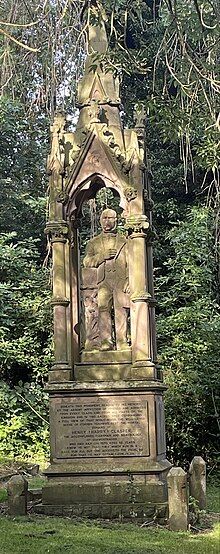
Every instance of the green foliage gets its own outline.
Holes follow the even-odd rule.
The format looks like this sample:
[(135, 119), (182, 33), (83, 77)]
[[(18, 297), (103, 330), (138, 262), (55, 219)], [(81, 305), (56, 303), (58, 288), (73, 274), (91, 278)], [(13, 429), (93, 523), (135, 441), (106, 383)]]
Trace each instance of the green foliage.
[[(5, 96), (20, 100), (29, 118), (35, 113), (41, 117), (43, 112), (53, 116), (56, 107), (62, 109), (68, 106), (72, 112), (75, 105), (75, 84), (84, 61), (84, 34), (81, 29), (80, 20), (80, 15), (83, 9), (80, 3), (74, 0), (69, 4), (62, 0), (56, 0), (56, 2), (46, 2), (39, 0), (29, 0), (28, 7), (20, 0), (15, 6), (13, 0), (5, 0), (0, 7), (0, 19), (2, 23), (0, 30), (0, 52), (2, 63), (2, 68), (0, 82), (1, 93)], [(2, 34), (7, 31), (7, 37)]]
[[(132, 119), (133, 106), (141, 102), (145, 107), (149, 127), (153, 128), (155, 137), (160, 141), (162, 149), (172, 150), (172, 145), (179, 145), (179, 160), (181, 167), (180, 175), (185, 186), (191, 188), (192, 183), (195, 190), (200, 186), (209, 193), (209, 199), (218, 209), (219, 189), (219, 133), (218, 96), (220, 84), (218, 69), (219, 46), (218, 42), (219, 30), (218, 22), (219, 18), (218, 0), (204, 4), (201, 0), (181, 0), (165, 2), (140, 2), (136, 0), (128, 6), (125, 0), (113, 2), (109, 0), (105, 5), (111, 24), (110, 32), (112, 48), (105, 58), (110, 67), (119, 70), (122, 77), (122, 97), (130, 126)], [(159, 154), (157, 164), (161, 167)]]
[(208, 486), (207, 491), (207, 511), (210, 512), (219, 513), (220, 511), (220, 507), (219, 488), (219, 483), (213, 480)]
[(6, 502), (7, 500), (7, 491), (4, 489), (0, 489), (0, 502)]
[(36, 383), (24, 383), (21, 381), (12, 390), (5, 382), (1, 381), (0, 384), (0, 455), (8, 455), (14, 459), (19, 458), (24, 460), (29, 459), (33, 459), (44, 460), (46, 454), (50, 454), (48, 446), (49, 438), (48, 422), (46, 418), (48, 417), (48, 405), (47, 396), (40, 385)]
[(198, 525), (203, 524), (203, 521), (202, 521), (206, 514), (206, 511), (199, 508), (199, 501), (194, 498), (195, 497), (189, 496), (189, 519), (190, 525)]
[(47, 134), (44, 130), (48, 128), (45, 117), (39, 116), (26, 118), (24, 107), (19, 103), (3, 96), (0, 102), (0, 117), (2, 131), (0, 141), (1, 180), (0, 197), (3, 208), (0, 218), (0, 391), (1, 398), (0, 419), (0, 433), (1, 455), (10, 455), (14, 457), (33, 457), (43, 458), (48, 451), (47, 407), (45, 394), (42, 389), (51, 361), (51, 342), (50, 275), (48, 269), (43, 267), (42, 253), (45, 257), (45, 243), (43, 231), (45, 223), (46, 198), (45, 193), (45, 170), (43, 160), (46, 154)]
[(47, 340), (48, 334), (48, 326), (50, 329), (50, 314), (49, 305), (50, 299), (49, 276), (48, 271), (39, 266), (39, 255), (34, 241), (29, 239), (24, 242), (15, 242), (16, 238), (15, 234), (0, 236), (0, 306), (1, 310), (0, 327), (1, 348), (0, 355), (0, 369), (2, 376), (12, 383), (22, 379), (26, 380), (31, 378), (40, 379), (47, 372), (50, 360), (50, 351)]
[(48, 271), (39, 267), (39, 254), (34, 241), (30, 239), (22, 242), (16, 242), (15, 232), (8, 235), (0, 235), (0, 281), (0, 374), (2, 380), (0, 386), (0, 453), (17, 457), (42, 457), (46, 454), (48, 445), (48, 433), (46, 419), (47, 406), (46, 401), (46, 396), (42, 388), (51, 360), (51, 349), (48, 340), (51, 316), (49, 308), (50, 292), (48, 285)]
[(163, 264), (167, 273), (157, 278), (157, 292), (161, 313), (158, 319), (158, 332), (160, 359), (163, 368), (168, 391), (166, 395), (167, 425), (169, 458), (177, 463), (189, 462), (195, 453), (200, 454), (210, 463), (215, 463), (216, 455), (216, 438), (219, 432), (219, 423), (216, 406), (219, 395), (218, 385), (219, 357), (218, 339), (220, 331), (220, 322), (219, 307), (215, 299), (216, 295), (215, 270), (216, 263), (213, 250), (213, 218), (211, 213), (207, 208), (195, 207), (188, 212), (187, 219), (174, 227), (167, 235), (173, 250), (172, 256)]
[[(39, 115), (35, 117), (27, 117), (24, 108), (20, 102), (10, 100), (9, 98), (3, 96), (0, 101), (0, 121), (1, 125), (0, 148), (1, 175), (0, 180), (0, 201), (4, 208), (4, 217), (0, 217), (0, 232), (5, 233), (16, 232), (19, 240), (25, 240), (29, 237), (38, 238), (43, 242), (43, 228), (45, 224), (46, 204), (46, 196), (45, 165), (48, 137), (48, 124), (46, 118)], [(45, 248), (44, 244), (41, 248)]]

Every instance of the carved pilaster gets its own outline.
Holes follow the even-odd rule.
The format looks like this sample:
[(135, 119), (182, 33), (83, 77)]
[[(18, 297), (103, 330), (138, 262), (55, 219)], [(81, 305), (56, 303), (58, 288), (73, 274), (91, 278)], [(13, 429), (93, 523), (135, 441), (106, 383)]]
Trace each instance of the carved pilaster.
[(73, 358), (74, 364), (78, 362), (80, 358), (80, 339), (81, 341), (80, 332), (81, 313), (80, 298), (80, 257), (79, 238), (80, 220), (73, 215), (72, 214), (70, 224), (70, 263), (71, 285), (71, 306), (72, 328), (71, 335), (73, 354)]
[(151, 360), (151, 339), (149, 313), (149, 308), (148, 304), (151, 296), (148, 290), (147, 273), (146, 239), (149, 228), (149, 222), (146, 216), (142, 214), (134, 214), (127, 217), (126, 224), (130, 240), (129, 259), (129, 280), (131, 291), (131, 330), (132, 352), (132, 361), (134, 366), (145, 368), (147, 378), (155, 379), (155, 367)]
[(61, 113), (55, 114), (53, 123), (50, 128), (51, 132), (51, 150), (50, 154), (48, 158), (47, 168), (48, 174), (53, 173), (60, 175), (64, 172), (64, 158), (65, 158), (63, 145), (64, 131), (66, 123), (65, 116)]
[(54, 314), (54, 355), (55, 361), (49, 376), (49, 380), (53, 382), (60, 381), (67, 381), (72, 378), (71, 363), (71, 358), (69, 334), (71, 333), (71, 328), (69, 320), (70, 306), (69, 273), (69, 242), (68, 238), (69, 232), (66, 222), (60, 221), (47, 223), (46, 231), (49, 235), (52, 246), (53, 272), (53, 297), (52, 302)]

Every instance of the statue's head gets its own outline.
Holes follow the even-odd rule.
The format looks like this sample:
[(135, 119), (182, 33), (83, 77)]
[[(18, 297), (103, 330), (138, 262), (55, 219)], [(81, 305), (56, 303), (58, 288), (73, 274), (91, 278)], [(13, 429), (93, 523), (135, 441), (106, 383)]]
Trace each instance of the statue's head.
[(116, 210), (108, 209), (104, 209), (102, 213), (100, 219), (100, 221), (103, 232), (107, 232), (105, 233), (111, 232), (115, 230), (117, 225), (117, 215), (115, 211)]

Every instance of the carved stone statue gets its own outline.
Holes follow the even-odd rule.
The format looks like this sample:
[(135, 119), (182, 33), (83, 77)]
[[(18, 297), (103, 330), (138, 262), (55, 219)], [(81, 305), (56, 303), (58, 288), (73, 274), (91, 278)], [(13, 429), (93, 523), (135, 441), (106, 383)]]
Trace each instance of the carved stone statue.
[(128, 349), (127, 334), (127, 322), (129, 302), (128, 266), (127, 251), (127, 243), (126, 238), (117, 233), (117, 215), (115, 211), (111, 209), (106, 209), (102, 212), (100, 220), (102, 231), (100, 234), (89, 241), (86, 250), (86, 254), (83, 262), (84, 268), (97, 268), (98, 304), (98, 320), (100, 344), (101, 350), (113, 350), (112, 319), (111, 315), (114, 310), (114, 324), (117, 350)]
[(99, 333), (98, 318), (98, 302), (97, 295), (98, 297), (97, 278), (97, 269), (93, 268), (82, 268), (82, 283), (81, 287), (82, 303), (83, 314), (84, 316), (82, 320), (83, 324), (81, 328), (82, 342), (82, 346), (84, 343), (84, 349), (90, 351), (99, 349), (100, 345)]

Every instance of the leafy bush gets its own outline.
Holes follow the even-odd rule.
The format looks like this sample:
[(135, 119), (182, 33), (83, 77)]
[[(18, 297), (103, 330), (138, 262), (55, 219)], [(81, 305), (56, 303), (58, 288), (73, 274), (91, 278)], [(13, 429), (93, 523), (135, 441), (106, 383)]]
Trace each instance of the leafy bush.
[(15, 458), (44, 460), (46, 455), (48, 454), (49, 446), (48, 415), (48, 402), (47, 395), (44, 391), (41, 386), (34, 383), (29, 384), (21, 382), (12, 389), (5, 382), (1, 381), (0, 384), (0, 456), (6, 456)]
[(47, 397), (43, 389), (45, 380), (51, 360), (51, 323), (49, 275), (47, 270), (42, 268), (36, 240), (17, 241), (16, 233), (0, 235), (0, 366), (1, 383), (0, 388), (0, 454), (16, 457), (33, 457), (42, 458), (48, 451)]
[(211, 464), (215, 464), (217, 451), (216, 438), (219, 432), (217, 411), (218, 391), (220, 317), (216, 296), (215, 270), (216, 264), (213, 246), (213, 215), (207, 208), (195, 207), (188, 211), (187, 219), (180, 223), (170, 231), (167, 236), (173, 251), (172, 255), (164, 264), (165, 274), (157, 279), (157, 290), (161, 312), (158, 321), (158, 333), (160, 361), (164, 370), (165, 381), (168, 386), (168, 390), (166, 394), (166, 417), (168, 441), (168, 453), (171, 460), (177, 464), (189, 462), (194, 455), (202, 455)]

